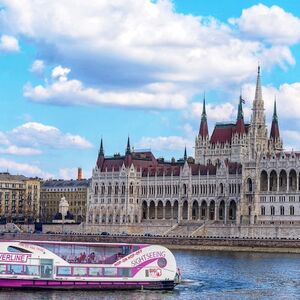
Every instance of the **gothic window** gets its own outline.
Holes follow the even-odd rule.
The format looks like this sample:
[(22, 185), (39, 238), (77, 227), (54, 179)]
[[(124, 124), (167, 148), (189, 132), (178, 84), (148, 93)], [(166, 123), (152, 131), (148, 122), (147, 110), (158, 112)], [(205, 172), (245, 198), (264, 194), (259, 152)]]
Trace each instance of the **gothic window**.
[(261, 215), (263, 215), (264, 217), (265, 213), (265, 207), (263, 205), (261, 208)]
[(284, 206), (280, 206), (280, 215), (284, 215)]
[(275, 207), (273, 206), (271, 206), (270, 211), (271, 211), (271, 215), (275, 215)]
[(247, 182), (248, 192), (251, 192), (249, 193), (253, 192), (253, 186), (251, 178), (248, 178)]
[(112, 187), (110, 182), (108, 188), (108, 195), (111, 195), (112, 191)]
[(294, 206), (290, 206), (290, 215), (294, 215)]

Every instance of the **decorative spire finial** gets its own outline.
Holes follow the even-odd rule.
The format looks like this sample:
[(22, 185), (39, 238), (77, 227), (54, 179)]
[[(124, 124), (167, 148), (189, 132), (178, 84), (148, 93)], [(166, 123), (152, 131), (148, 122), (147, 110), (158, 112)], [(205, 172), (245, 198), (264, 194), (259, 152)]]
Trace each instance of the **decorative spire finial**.
[(273, 119), (273, 121), (278, 122), (277, 110), (276, 103), (276, 97), (275, 95), (274, 104)]
[(187, 159), (187, 150), (185, 145), (184, 156), (184, 161), (188, 160)]

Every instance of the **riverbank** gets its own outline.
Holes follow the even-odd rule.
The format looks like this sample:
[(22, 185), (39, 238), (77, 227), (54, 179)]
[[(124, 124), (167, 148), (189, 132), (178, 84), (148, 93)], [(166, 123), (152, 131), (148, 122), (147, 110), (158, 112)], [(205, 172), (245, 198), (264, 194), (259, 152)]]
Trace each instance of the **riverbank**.
[(261, 252), (284, 253), (300, 253), (300, 239), (267, 239), (233, 238), (220, 237), (218, 238), (196, 237), (179, 237), (157, 236), (159, 237), (151, 236), (117, 235), (96, 235), (74, 234), (39, 234), (17, 233), (6, 233), (0, 236), (1, 240), (8, 240), (12, 239), (17, 240), (29, 240), (52, 241), (85, 242), (119, 243), (140, 244), (157, 244), (166, 246), (170, 249), (183, 250), (212, 251), (224, 251), (247, 252)]

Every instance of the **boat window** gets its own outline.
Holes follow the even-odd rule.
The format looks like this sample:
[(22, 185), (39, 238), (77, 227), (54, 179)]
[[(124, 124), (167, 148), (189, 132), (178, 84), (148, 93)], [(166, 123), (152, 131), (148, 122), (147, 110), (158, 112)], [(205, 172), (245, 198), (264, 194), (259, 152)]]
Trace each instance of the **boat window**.
[(100, 276), (102, 275), (102, 271), (101, 268), (95, 267), (90, 267), (89, 270), (89, 276)]
[(26, 272), (24, 272), (28, 275), (38, 275), (40, 274), (39, 270), (39, 266), (26, 266)]
[(139, 246), (133, 246), (133, 252), (135, 252), (135, 251), (139, 250)]
[(8, 273), (13, 274), (24, 274), (23, 269), (23, 265), (16, 265), (10, 264), (12, 265), (8, 265)]
[(29, 251), (19, 247), (14, 246), (10, 246), (7, 248), (8, 252), (21, 253), (33, 253)]
[(128, 246), (122, 246), (122, 254), (124, 255), (128, 255), (130, 252), (130, 247)]
[(117, 268), (109, 267), (108, 268), (104, 268), (104, 275), (107, 276), (116, 276), (117, 274)]
[(0, 274), (2, 274), (6, 273), (6, 265), (0, 265)]
[(76, 276), (86, 276), (87, 274), (87, 268), (83, 267), (74, 267), (73, 270), (73, 275)]
[(119, 271), (119, 276), (122, 277), (131, 277), (131, 269), (129, 268), (120, 268)]
[(61, 266), (63, 267), (57, 267), (57, 275), (68, 276), (72, 275), (71, 274), (71, 267), (65, 267)]

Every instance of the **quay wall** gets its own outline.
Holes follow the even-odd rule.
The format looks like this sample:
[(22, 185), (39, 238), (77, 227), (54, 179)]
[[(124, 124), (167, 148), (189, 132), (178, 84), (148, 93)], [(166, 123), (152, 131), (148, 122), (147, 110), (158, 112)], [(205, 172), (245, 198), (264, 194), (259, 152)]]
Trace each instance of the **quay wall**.
[(20, 240), (62, 241), (75, 242), (94, 242), (119, 243), (157, 244), (164, 245), (171, 249), (200, 250), (235, 251), (273, 252), (300, 253), (300, 239), (282, 239), (238, 238), (219, 238), (213, 237), (209, 238), (205, 237), (156, 237), (134, 236), (105, 236), (97, 235), (75, 234), (46, 234), (10, 233), (5, 233), (0, 236), (0, 240), (9, 240), (13, 239)]

